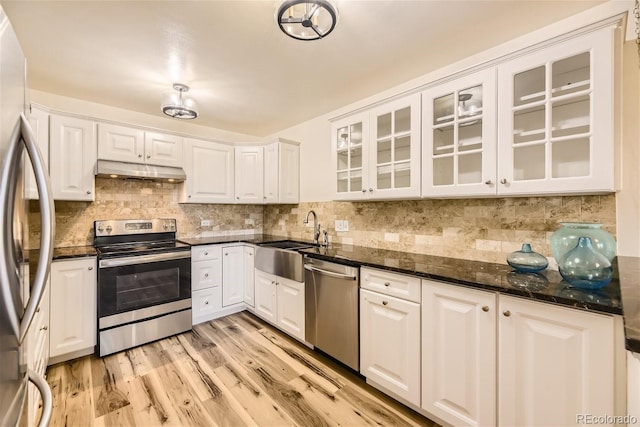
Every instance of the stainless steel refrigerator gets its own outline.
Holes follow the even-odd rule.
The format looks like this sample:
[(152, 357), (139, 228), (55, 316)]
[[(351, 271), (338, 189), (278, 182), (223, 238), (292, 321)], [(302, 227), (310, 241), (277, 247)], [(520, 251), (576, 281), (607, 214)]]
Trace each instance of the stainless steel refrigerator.
[[(28, 369), (26, 339), (31, 322), (46, 286), (52, 257), (54, 229), (54, 207), (47, 173), (33, 133), (25, 116), (26, 98), (26, 72), (25, 59), (17, 38), (4, 12), (0, 6), (0, 426), (21, 426), (27, 423), (26, 410), (28, 381), (34, 383), (40, 392), (43, 400), (43, 407), (39, 425), (48, 425), (52, 410), (51, 391), (43, 377)], [(24, 243), (28, 237), (28, 206), (24, 197), (23, 172), (25, 162), (31, 164), (38, 189), (41, 221), (40, 251), (35, 255), (38, 261), (26, 259)], [(24, 273), (26, 265), (35, 266), (32, 283), (28, 275)]]

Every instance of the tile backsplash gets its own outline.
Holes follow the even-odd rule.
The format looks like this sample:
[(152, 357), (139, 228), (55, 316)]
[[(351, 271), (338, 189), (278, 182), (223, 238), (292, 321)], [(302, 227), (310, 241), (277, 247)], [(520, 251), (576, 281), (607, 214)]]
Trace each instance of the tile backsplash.
[[(93, 202), (55, 201), (56, 219), (56, 230), (55, 247), (93, 245), (93, 221), (107, 219), (170, 218), (176, 218), (179, 237), (193, 237), (224, 234), (262, 233), (263, 223), (263, 207), (258, 205), (232, 205), (178, 204), (179, 184), (153, 182), (149, 181), (96, 178), (96, 200)], [(29, 248), (39, 247), (40, 224), (38, 201), (30, 201), (29, 233)], [(211, 226), (201, 227), (201, 220), (210, 220)]]
[[(195, 237), (228, 234), (265, 233), (296, 239), (311, 239), (313, 235), (312, 227), (302, 224), (307, 212), (312, 209), (316, 212), (323, 229), (327, 229), (333, 242), (481, 261), (504, 263), (507, 254), (520, 248), (523, 242), (531, 243), (534, 250), (550, 257), (549, 238), (562, 222), (599, 222), (615, 237), (616, 225), (615, 195), (431, 200), (368, 202), (307, 202), (296, 205), (234, 205), (178, 204), (179, 184), (131, 180), (96, 178), (96, 200), (92, 202), (56, 201), (56, 247), (93, 245), (93, 221), (103, 219), (160, 218), (177, 218), (179, 237)], [(38, 202), (33, 200), (30, 204), (30, 248), (38, 248), (40, 231)], [(349, 231), (335, 232), (335, 220), (348, 220)], [(201, 227), (201, 220), (209, 220), (212, 225)]]
[[(311, 226), (304, 226), (303, 221), (309, 209), (315, 210), (323, 229), (329, 230), (330, 241), (347, 244), (490, 262), (505, 263), (506, 255), (513, 251), (519, 250), (524, 242), (530, 242), (534, 250), (551, 258), (549, 238), (562, 222), (593, 222), (602, 223), (604, 228), (615, 236), (616, 226), (615, 195), (598, 196), (578, 196), (430, 200), (375, 202), (315, 202), (296, 205), (271, 205), (264, 208), (264, 229), (266, 233), (296, 238), (312, 239), (313, 233)], [(349, 220), (349, 232), (335, 232), (335, 220)]]

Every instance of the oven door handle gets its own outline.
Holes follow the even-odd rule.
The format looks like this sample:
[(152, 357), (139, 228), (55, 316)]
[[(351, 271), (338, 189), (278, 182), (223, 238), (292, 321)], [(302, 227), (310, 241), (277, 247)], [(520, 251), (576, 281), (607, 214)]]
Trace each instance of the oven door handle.
[(175, 260), (189, 258), (191, 257), (191, 251), (182, 251), (180, 252), (162, 253), (149, 255), (131, 256), (119, 258), (105, 259), (100, 260), (99, 264), (99, 268), (106, 268), (140, 264), (163, 261)]

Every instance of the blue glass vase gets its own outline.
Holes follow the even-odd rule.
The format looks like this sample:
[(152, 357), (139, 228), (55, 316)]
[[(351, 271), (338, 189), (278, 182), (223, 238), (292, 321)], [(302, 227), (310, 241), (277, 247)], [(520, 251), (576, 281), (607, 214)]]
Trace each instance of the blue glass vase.
[(580, 237), (589, 237), (594, 249), (601, 253), (611, 262), (616, 254), (616, 242), (612, 235), (602, 228), (602, 224), (590, 223), (580, 223), (567, 222), (561, 223), (561, 227), (552, 234), (550, 238), (550, 244), (552, 253), (558, 264), (560, 263), (566, 253), (575, 248)]
[(605, 256), (593, 248), (592, 242), (589, 237), (580, 237), (575, 248), (566, 253), (558, 265), (559, 271), (561, 275), (571, 286), (586, 289), (598, 289), (603, 287), (611, 281), (613, 274), (613, 269), (611, 264)]
[(516, 270), (520, 272), (529, 273), (537, 272), (547, 268), (548, 264), (547, 258), (540, 254), (533, 251), (529, 243), (524, 243), (520, 251), (515, 251), (508, 255), (507, 259), (507, 263)]

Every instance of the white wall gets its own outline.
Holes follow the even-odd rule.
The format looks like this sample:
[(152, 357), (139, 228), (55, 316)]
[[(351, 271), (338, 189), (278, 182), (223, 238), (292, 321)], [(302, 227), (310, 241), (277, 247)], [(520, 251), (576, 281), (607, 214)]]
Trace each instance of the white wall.
[(106, 105), (35, 90), (29, 90), (29, 101), (57, 111), (76, 114), (93, 118), (149, 127), (176, 132), (192, 136), (216, 140), (224, 142), (250, 142), (260, 140), (254, 136), (198, 125), (197, 121), (186, 121), (136, 112)]

